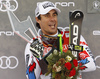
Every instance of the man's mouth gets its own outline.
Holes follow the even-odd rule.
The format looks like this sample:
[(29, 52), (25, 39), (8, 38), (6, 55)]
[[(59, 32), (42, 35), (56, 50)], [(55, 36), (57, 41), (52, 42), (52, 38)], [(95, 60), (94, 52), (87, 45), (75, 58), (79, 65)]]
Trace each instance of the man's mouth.
[(51, 28), (54, 28), (56, 26), (51, 26)]
[(55, 28), (55, 24), (51, 24), (53, 25), (49, 25), (52, 29)]

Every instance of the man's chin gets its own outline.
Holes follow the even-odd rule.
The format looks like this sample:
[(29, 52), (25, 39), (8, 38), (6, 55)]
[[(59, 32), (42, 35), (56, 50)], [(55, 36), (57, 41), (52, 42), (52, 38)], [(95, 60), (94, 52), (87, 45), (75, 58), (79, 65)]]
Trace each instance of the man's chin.
[(58, 32), (56, 31), (52, 31), (51, 33), (50, 31), (50, 35), (54, 35)]

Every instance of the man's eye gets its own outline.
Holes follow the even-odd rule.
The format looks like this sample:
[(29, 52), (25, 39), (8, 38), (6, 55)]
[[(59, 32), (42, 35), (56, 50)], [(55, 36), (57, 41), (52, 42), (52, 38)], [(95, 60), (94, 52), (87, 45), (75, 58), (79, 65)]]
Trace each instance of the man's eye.
[(45, 17), (49, 17), (48, 13), (46, 16), (45, 14)]
[(57, 14), (54, 14), (54, 16), (57, 16)]
[(56, 12), (54, 15), (53, 13), (53, 16), (57, 16)]

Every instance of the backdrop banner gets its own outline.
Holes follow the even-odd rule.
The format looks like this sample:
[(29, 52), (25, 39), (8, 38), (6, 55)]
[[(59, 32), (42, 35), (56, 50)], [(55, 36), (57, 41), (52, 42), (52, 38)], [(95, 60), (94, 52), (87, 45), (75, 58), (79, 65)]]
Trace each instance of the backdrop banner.
[[(35, 9), (38, 4), (44, 0), (0, 0), (0, 78), (3, 79), (26, 79), (25, 60), (24, 55), (25, 47), (27, 43), (27, 41), (23, 40), (23, 39), (13, 32), (12, 25), (10, 22), (9, 16), (8, 15), (7, 10), (12, 11), (16, 16), (18, 22), (23, 23), (22, 27), (23, 25), (26, 29), (29, 25), (29, 23), (25, 23), (25, 21), (27, 21), (31, 19), (31, 23), (32, 22), (34, 26), (36, 26), (35, 23), (36, 23), (35, 18)], [(54, 3), (61, 11), (61, 12), (58, 16), (58, 27), (69, 27), (69, 12), (75, 10), (80, 10), (84, 13), (84, 17), (82, 25), (82, 33), (81, 33), (86, 40), (91, 50), (93, 55), (96, 62), (96, 71), (90, 72), (86, 72), (82, 73), (82, 75), (83, 79), (100, 79), (100, 58), (99, 48), (100, 44), (100, 0), (48, 0)], [(19, 33), (21, 31), (16, 31), (16, 33)], [(18, 27), (20, 25), (19, 23)], [(38, 30), (38, 28), (35, 29)], [(20, 27), (19, 29), (21, 29)], [(30, 37), (32, 37), (31, 35)]]

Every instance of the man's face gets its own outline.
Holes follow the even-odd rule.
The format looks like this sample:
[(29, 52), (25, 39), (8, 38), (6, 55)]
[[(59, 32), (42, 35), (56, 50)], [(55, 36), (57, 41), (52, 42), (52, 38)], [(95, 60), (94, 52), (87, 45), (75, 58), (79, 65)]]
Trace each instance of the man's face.
[(54, 10), (49, 11), (47, 14), (43, 15), (40, 15), (41, 19), (42, 20), (37, 20), (37, 21), (40, 25), (42, 32), (47, 35), (53, 35), (57, 33), (57, 27), (58, 23), (57, 18), (57, 12)]

